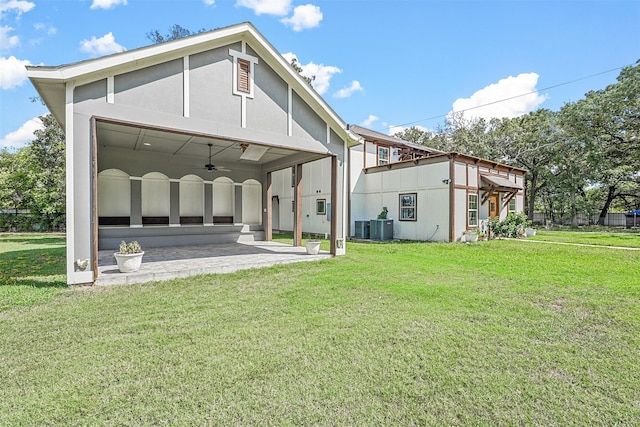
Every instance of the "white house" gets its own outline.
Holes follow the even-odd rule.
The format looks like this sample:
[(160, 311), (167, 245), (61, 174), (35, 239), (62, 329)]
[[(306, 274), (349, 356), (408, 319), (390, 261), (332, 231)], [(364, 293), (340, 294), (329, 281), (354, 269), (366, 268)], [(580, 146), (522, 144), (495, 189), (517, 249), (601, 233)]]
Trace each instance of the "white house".
[[(339, 117), (249, 22), (172, 41), (69, 65), (28, 67), (29, 78), (49, 109), (64, 129), (66, 137), (67, 197), (67, 279), (70, 284), (92, 282), (97, 278), (98, 249), (115, 249), (120, 240), (138, 240), (144, 247), (236, 241), (244, 239), (271, 240), (273, 213), (273, 174), (280, 170), (293, 168), (294, 197), (292, 221), (287, 229), (294, 230), (294, 242), (300, 245), (302, 233), (302, 179), (313, 160), (325, 159), (326, 173), (323, 177), (323, 191), (332, 206), (330, 233), (332, 255), (344, 255), (348, 224), (348, 148), (361, 143)], [(75, 261), (89, 258), (90, 264), (83, 270)]]
[[(388, 211), (388, 217), (393, 220), (393, 239), (436, 241), (458, 241), (467, 230), (478, 229), (483, 219), (496, 217), (504, 218), (509, 212), (521, 212), (524, 207), (524, 170), (514, 167), (454, 152), (447, 153), (357, 126), (351, 125), (350, 131), (361, 137), (364, 143), (350, 148), (349, 153), (349, 236), (357, 237), (357, 222), (373, 219), (386, 207)], [(325, 212), (329, 211), (325, 184), (328, 167), (326, 160), (312, 162), (303, 178), (305, 192), (303, 196), (303, 227), (306, 232), (321, 234), (329, 232), (330, 221)], [(293, 197), (289, 171), (279, 171), (274, 176), (274, 196), (279, 202), (277, 226), (283, 230), (290, 230), (292, 225), (290, 203)]]
[[(394, 221), (394, 239), (456, 241), (466, 230), (478, 227), (480, 219), (523, 210), (523, 170), (457, 153), (446, 153), (356, 126), (349, 127), (249, 22), (176, 40), (68, 65), (27, 67), (29, 78), (66, 134), (67, 254), (67, 278), (68, 284), (93, 282), (97, 279), (98, 250), (116, 248), (120, 240), (137, 240), (145, 247), (271, 239), (273, 231), (293, 231), (295, 245), (301, 245), (302, 231), (328, 235), (332, 254), (344, 255), (348, 238), (355, 235), (355, 221), (373, 219), (385, 207)], [(89, 259), (86, 269), (75, 261)]]

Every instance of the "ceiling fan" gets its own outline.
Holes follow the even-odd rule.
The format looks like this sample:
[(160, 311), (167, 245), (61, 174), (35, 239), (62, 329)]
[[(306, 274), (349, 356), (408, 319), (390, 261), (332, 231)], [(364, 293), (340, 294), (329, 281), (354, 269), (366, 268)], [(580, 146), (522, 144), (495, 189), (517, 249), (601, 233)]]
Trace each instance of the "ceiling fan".
[(209, 152), (208, 163), (204, 165), (204, 169), (208, 171), (208, 172), (219, 171), (229, 172), (230, 170), (223, 167), (213, 165), (212, 163), (212, 144), (208, 142)]

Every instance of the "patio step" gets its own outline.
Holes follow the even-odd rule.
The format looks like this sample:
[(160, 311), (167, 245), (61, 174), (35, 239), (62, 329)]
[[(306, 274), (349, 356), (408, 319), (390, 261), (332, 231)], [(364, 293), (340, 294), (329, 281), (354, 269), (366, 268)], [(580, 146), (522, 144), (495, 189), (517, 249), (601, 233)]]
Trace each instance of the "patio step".
[(129, 241), (137, 240), (143, 248), (164, 247), (207, 244), (238, 243), (261, 241), (265, 239), (265, 233), (261, 225), (235, 225), (231, 224), (217, 225), (209, 226), (187, 226), (183, 225), (178, 227), (166, 226), (124, 227), (100, 227), (98, 232), (99, 240), (99, 250), (117, 250), (122, 240)]

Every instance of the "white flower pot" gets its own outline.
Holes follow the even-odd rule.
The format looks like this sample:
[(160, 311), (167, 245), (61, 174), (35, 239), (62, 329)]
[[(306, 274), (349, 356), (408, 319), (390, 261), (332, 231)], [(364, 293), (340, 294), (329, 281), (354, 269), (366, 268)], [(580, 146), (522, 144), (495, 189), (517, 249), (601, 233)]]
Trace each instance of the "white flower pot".
[(526, 237), (532, 237), (536, 235), (536, 229), (530, 228), (525, 228), (525, 231)]
[(141, 266), (142, 258), (145, 252), (140, 252), (142, 253), (128, 254), (114, 253), (118, 268), (122, 273), (126, 273), (135, 272), (139, 270)]
[(477, 242), (478, 240), (478, 234), (472, 233), (470, 233), (465, 235), (465, 242)]
[(308, 254), (312, 255), (316, 255), (319, 253), (321, 241), (309, 241), (307, 242), (306, 243), (306, 250)]

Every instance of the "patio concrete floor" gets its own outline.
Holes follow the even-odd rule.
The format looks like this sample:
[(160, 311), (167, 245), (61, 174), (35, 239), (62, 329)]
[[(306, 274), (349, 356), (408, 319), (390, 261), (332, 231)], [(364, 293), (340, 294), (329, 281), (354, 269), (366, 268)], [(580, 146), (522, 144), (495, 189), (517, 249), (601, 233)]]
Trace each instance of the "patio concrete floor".
[(244, 269), (267, 267), (272, 265), (327, 259), (331, 257), (330, 252), (322, 251), (317, 255), (311, 255), (307, 254), (305, 247), (295, 247), (280, 243), (264, 241), (253, 241), (238, 243), (180, 246), (145, 249), (141, 269), (134, 273), (120, 273), (113, 255), (113, 250), (99, 251), (98, 262), (98, 277), (95, 285), (101, 286), (140, 283), (163, 280), (168, 280), (202, 274), (210, 274), (229, 273)]

